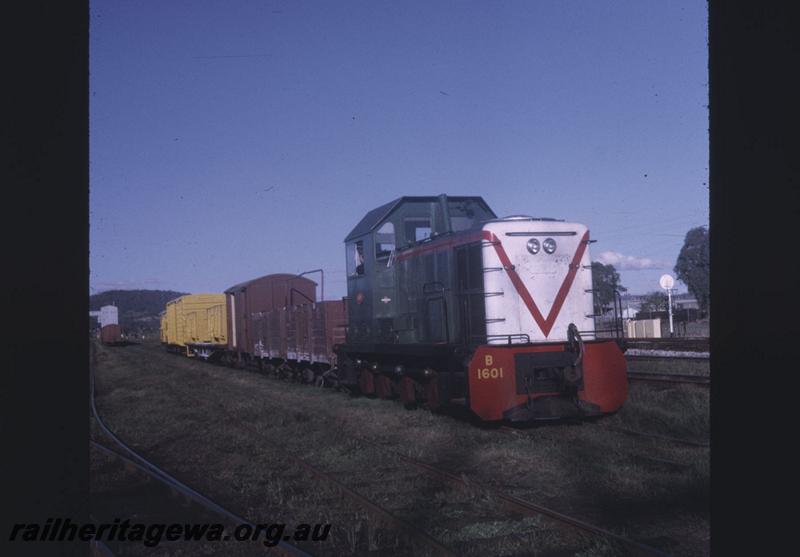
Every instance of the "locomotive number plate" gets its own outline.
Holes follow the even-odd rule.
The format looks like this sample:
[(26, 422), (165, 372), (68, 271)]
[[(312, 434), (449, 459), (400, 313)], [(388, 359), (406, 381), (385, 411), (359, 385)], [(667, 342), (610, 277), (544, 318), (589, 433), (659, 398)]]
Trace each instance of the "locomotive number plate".
[(489, 367), (493, 365), (493, 359), (492, 355), (485, 355), (484, 362), (487, 367), (480, 368), (476, 368), (477, 380), (488, 379), (496, 379), (503, 378), (503, 370), (502, 366), (498, 367)]

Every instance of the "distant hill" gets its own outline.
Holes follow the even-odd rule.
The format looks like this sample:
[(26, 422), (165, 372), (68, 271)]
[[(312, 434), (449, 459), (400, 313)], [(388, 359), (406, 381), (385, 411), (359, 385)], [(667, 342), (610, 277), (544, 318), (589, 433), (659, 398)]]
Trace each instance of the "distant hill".
[[(118, 306), (120, 324), (123, 329), (130, 332), (151, 332), (158, 331), (160, 325), (159, 318), (159, 313), (163, 311), (167, 302), (186, 294), (181, 292), (160, 290), (111, 290), (92, 295), (89, 299), (89, 307), (91, 311), (97, 310), (106, 305), (114, 305)], [(93, 319), (93, 325), (97, 324)]]

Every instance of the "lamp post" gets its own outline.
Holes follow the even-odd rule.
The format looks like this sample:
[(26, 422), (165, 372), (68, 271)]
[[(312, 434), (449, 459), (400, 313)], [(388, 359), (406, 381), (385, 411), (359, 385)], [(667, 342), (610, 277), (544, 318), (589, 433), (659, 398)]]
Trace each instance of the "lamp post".
[(671, 292), (674, 285), (674, 280), (672, 276), (668, 274), (665, 274), (660, 277), (659, 284), (663, 289), (667, 290), (668, 296), (668, 309), (669, 323), (670, 337), (674, 336), (673, 335), (673, 324), (672, 303)]

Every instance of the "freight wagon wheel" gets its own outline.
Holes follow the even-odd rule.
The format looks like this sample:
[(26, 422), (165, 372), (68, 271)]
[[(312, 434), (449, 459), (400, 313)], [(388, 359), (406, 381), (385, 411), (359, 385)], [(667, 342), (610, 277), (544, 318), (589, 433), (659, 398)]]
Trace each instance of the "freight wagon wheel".
[(303, 382), (302, 377), (302, 371), (299, 367), (295, 366), (294, 365), (291, 369), (291, 382), (295, 383), (297, 382), (301, 383)]
[(316, 375), (312, 369), (308, 367), (304, 367), (301, 372), (302, 382), (305, 383), (314, 383)]
[(280, 364), (276, 370), (276, 373), (279, 379), (286, 379), (289, 375), (290, 369), (285, 363), (281, 364)]

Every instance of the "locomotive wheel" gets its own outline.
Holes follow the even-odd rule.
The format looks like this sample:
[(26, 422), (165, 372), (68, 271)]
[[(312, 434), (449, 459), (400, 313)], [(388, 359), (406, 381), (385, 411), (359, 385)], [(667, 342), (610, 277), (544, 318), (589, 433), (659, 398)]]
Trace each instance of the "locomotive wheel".
[(406, 409), (412, 409), (416, 408), (416, 400), (414, 383), (412, 379), (404, 375), (399, 382), (399, 395)]
[(362, 394), (372, 394), (375, 392), (374, 379), (374, 375), (368, 370), (362, 370), (359, 377), (359, 388)]
[(384, 375), (375, 375), (375, 389), (377, 394), (379, 398), (383, 399), (387, 399), (391, 398), (392, 393), (390, 380)]
[(441, 403), (438, 391), (438, 383), (435, 379), (428, 382), (425, 386), (426, 401), (426, 405), (429, 410), (434, 411), (440, 408)]

